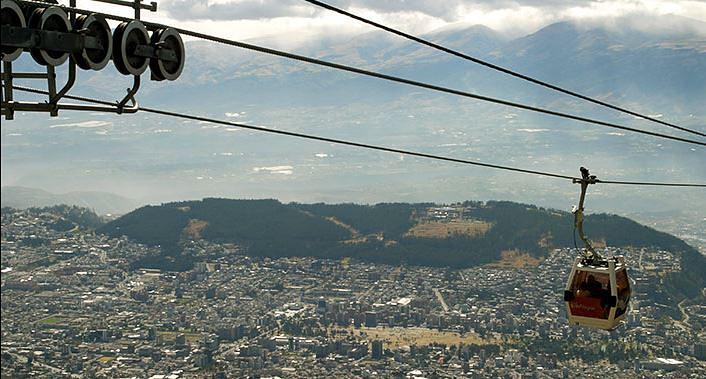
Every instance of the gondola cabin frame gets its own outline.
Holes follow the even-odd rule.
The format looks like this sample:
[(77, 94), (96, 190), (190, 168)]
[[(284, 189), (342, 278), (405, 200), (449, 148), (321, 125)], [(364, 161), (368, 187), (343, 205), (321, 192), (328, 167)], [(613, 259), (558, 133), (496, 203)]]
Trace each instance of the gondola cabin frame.
[(608, 330), (614, 329), (622, 323), (626, 316), (631, 290), (624, 257), (618, 256), (596, 261), (588, 261), (584, 258), (576, 258), (564, 292), (564, 297), (569, 324)]

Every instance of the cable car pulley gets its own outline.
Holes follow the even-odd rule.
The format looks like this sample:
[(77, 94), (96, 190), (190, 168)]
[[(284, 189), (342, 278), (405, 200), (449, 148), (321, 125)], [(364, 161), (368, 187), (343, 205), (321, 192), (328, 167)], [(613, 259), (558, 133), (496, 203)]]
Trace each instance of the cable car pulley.
[[(116, 113), (134, 113), (139, 109), (135, 97), (140, 87), (140, 76), (150, 67), (152, 80), (176, 80), (182, 73), (185, 61), (185, 48), (178, 29), (150, 24), (149, 30), (140, 19), (141, 10), (157, 11), (157, 4), (153, 2), (147, 4), (140, 0), (99, 0), (95, 1), (129, 7), (134, 10), (134, 20), (123, 20), (113, 32), (106, 20), (110, 15), (94, 13), (76, 8), (76, 0), (69, 0), (69, 6), (55, 5), (48, 2), (36, 1), (2, 0), (2, 82), (3, 88), (1, 92), (2, 112), (6, 120), (12, 120), (16, 111), (48, 112), (52, 116), (56, 116), (61, 109), (111, 112)], [(76, 67), (86, 70), (103, 70), (112, 59), (119, 72), (132, 77), (132, 85), (123, 98), (111, 106), (68, 104), (62, 102), (76, 81)], [(14, 79), (42, 79), (47, 81), (48, 102), (17, 101), (13, 95)], [(29, 51), (34, 61), (45, 67), (46, 72), (13, 72), (11, 63), (25, 51)], [(55, 68), (69, 60), (67, 82), (58, 88)]]
[[(14, 33), (14, 29), (10, 29), (11, 28), (26, 28), (26, 20), (24, 14), (18, 4), (11, 0), (2, 0), (0, 5), (1, 9), (0, 13), (1, 25), (9, 27), (7, 31), (3, 30), (3, 34), (7, 33), (9, 34)], [(21, 47), (7, 46), (3, 44), (1, 52), (2, 52), (2, 61), (7, 62), (11, 62), (18, 58), (24, 50)]]
[(113, 43), (115, 47), (113, 53), (113, 60), (116, 67), (119, 72), (125, 75), (140, 75), (146, 70), (149, 65), (149, 57), (137, 53), (140, 46), (144, 46), (149, 44), (149, 35), (147, 30), (143, 23), (138, 20), (133, 20), (128, 22), (124, 22), (118, 25), (113, 35)]
[[(67, 13), (61, 8), (57, 6), (50, 6), (46, 8), (38, 8), (34, 9), (29, 18), (28, 26), (33, 29), (37, 29), (48, 32), (52, 32), (69, 33), (72, 29)], [(30, 53), (33, 58), (38, 64), (46, 66), (58, 66), (64, 63), (68, 58), (70, 54), (64, 49), (55, 49), (40, 47), (35, 47), (30, 49)], [(59, 45), (64, 35), (58, 34), (46, 34), (42, 37), (48, 39), (40, 41), (45, 45)]]
[(173, 28), (164, 28), (156, 31), (152, 34), (151, 43), (157, 50), (156, 54), (157, 58), (150, 61), (150, 67), (153, 80), (168, 80), (173, 81), (179, 77), (183, 69), (185, 57), (185, 51), (184, 44), (178, 31)]
[[(77, 65), (84, 70), (101, 70), (108, 64), (112, 56), (113, 42), (112, 33), (110, 27), (104, 18), (94, 14), (88, 15), (81, 15), (76, 18), (74, 29), (79, 33), (86, 36), (93, 37), (92, 39), (86, 39), (83, 47), (73, 55)], [(96, 41), (92, 46), (91, 41)]]

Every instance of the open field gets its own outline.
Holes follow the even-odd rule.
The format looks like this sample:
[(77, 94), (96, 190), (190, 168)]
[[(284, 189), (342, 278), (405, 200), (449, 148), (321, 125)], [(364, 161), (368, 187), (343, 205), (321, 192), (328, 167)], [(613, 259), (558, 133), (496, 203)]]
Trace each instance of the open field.
[(201, 238), (201, 234), (204, 229), (208, 226), (208, 222), (206, 221), (195, 219), (190, 219), (188, 225), (184, 229), (183, 233), (187, 236), (192, 238), (197, 239)]
[(426, 238), (446, 238), (458, 235), (465, 235), (473, 237), (484, 235), (492, 226), (489, 222), (478, 220), (451, 220), (453, 221), (443, 222), (434, 221), (428, 222), (422, 222), (412, 227), (405, 235), (408, 236)]
[(533, 257), (526, 253), (518, 250), (509, 250), (501, 252), (501, 260), (487, 265), (488, 267), (495, 268), (507, 269), (531, 267), (536, 267), (540, 264), (542, 260), (538, 258)]
[(65, 324), (71, 321), (73, 318), (66, 316), (58, 314), (57, 314), (49, 316), (43, 319), (38, 320), (37, 323), (41, 324), (52, 325), (58, 325)]
[(97, 359), (100, 363), (105, 364), (107, 364), (111, 362), (116, 359), (113, 357), (107, 356), (103, 356)]
[(455, 332), (416, 327), (412, 328), (395, 327), (391, 328), (374, 327), (376, 328), (362, 327), (357, 329), (353, 327), (348, 328), (332, 328), (331, 331), (334, 334), (333, 338), (342, 339), (351, 336), (351, 331), (357, 340), (380, 340), (384, 342), (386, 348), (395, 348), (414, 345), (423, 346), (433, 343), (451, 345), (458, 345), (459, 343), (480, 345), (497, 343), (501, 342), (499, 341), (492, 339), (484, 339), (473, 333), (466, 333), (462, 334)]
[(343, 228), (348, 230), (351, 234), (351, 239), (358, 239), (360, 236), (360, 232), (351, 226), (339, 220), (335, 217), (325, 217), (325, 219)]

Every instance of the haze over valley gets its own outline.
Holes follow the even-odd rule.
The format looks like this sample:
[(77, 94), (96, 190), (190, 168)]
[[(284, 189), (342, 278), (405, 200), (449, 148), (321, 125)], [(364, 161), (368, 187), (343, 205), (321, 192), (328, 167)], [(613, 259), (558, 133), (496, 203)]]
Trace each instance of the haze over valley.
[[(474, 199), (506, 199), (565, 209), (576, 202), (577, 188), (570, 183), (362, 150), (268, 135), (235, 128), (141, 114), (117, 116), (64, 112), (57, 118), (48, 119), (43, 115), (22, 114), (13, 122), (2, 122), (2, 185), (38, 188), (55, 193), (79, 191), (106, 191), (146, 204), (214, 196), (233, 198), (276, 198), (284, 201), (329, 202), (433, 201), (446, 202)], [(194, 41), (187, 43), (189, 54), (181, 80), (168, 83), (147, 82), (139, 96), (141, 104), (241, 122), (481, 161), (576, 175), (583, 164), (603, 179), (700, 182), (706, 180), (705, 152), (699, 147), (518, 110), (333, 71), (238, 49)], [(530, 75), (639, 111), (697, 130), (706, 130), (706, 44), (705, 23), (675, 16), (663, 16), (691, 27), (670, 34), (648, 33), (628, 26), (616, 28), (567, 22), (553, 24), (516, 39), (481, 26), (431, 32), (427, 38)], [(677, 134), (668, 128), (607, 111), (504, 76), (491, 70), (373, 31), (342, 41), (331, 36), (298, 47), (296, 52), (410, 78), (660, 132)], [(590, 190), (588, 210), (624, 213), (706, 210), (706, 198), (701, 190), (680, 189), (678, 197), (663, 189), (595, 186)], [(128, 83), (112, 69), (83, 75), (75, 93), (107, 99), (118, 98)]]

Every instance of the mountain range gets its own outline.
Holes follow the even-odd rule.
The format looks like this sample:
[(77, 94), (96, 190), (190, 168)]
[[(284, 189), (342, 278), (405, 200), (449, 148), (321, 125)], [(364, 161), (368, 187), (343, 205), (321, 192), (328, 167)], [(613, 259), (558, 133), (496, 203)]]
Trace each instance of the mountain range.
[(22, 209), (34, 207), (47, 207), (64, 204), (77, 206), (90, 209), (100, 214), (121, 214), (126, 213), (136, 208), (138, 203), (134, 200), (128, 199), (121, 196), (110, 193), (103, 192), (79, 191), (61, 194), (57, 194), (34, 188), (6, 186), (8, 187), (2, 187), (2, 207), (9, 207), (18, 209)]
[[(2, 125), (2, 184), (47, 189), (57, 192), (103, 191), (152, 203), (210, 196), (249, 198), (269, 197), (302, 202), (454, 201), (466, 198), (506, 199), (565, 209), (577, 200), (574, 185), (469, 168), (259, 134), (211, 124), (164, 118), (144, 114), (113, 116), (103, 114), (62, 112), (59, 118), (24, 114)], [(211, 116), (222, 119), (488, 162), (575, 175), (579, 166), (589, 167), (600, 179), (705, 182), (704, 149), (595, 126), (543, 116), (331, 70), (203, 41), (187, 41), (187, 62), (182, 76), (176, 82), (144, 82), (138, 97), (143, 105)], [(440, 30), (423, 37), (523, 73), (688, 127), (706, 131), (706, 32), (705, 23), (666, 15), (663, 21), (688, 26), (670, 33), (652, 33), (619, 21), (612, 27), (565, 22), (549, 25), (529, 35), (512, 39), (482, 26)], [(378, 31), (349, 38), (325, 37), (309, 44), (278, 47), (298, 53), (483, 94), (667, 133), (667, 128), (591, 106)], [(604, 187), (589, 194), (589, 209), (609, 212), (662, 211), (706, 208), (703, 191)], [(111, 67), (100, 72), (81, 72), (74, 93), (108, 99), (120, 98), (130, 82)], [(35, 67), (24, 58), (16, 64), (16, 70)], [(262, 45), (278, 45), (273, 41), (262, 40)]]

